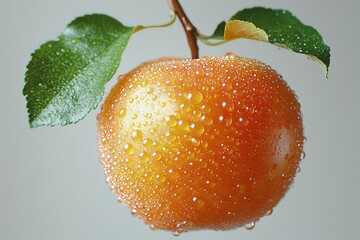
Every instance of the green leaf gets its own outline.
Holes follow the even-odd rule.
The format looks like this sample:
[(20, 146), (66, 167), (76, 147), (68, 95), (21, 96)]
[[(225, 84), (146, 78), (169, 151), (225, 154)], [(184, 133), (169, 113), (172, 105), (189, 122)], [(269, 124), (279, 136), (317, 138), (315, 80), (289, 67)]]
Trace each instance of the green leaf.
[(47, 42), (32, 54), (32, 58), (28, 65), (25, 80), (25, 86), (22, 93), (26, 96), (29, 116), (29, 122), (31, 127), (37, 127), (45, 125), (65, 125), (78, 122), (90, 111), (96, 108), (101, 100), (104, 94), (105, 83), (111, 79), (117, 70), (124, 50), (127, 45), (130, 38), (134, 31), (135, 27), (126, 27), (116, 20), (108, 16), (99, 14), (94, 14), (80, 17), (71, 22), (60, 36), (56, 40)]
[[(288, 11), (284, 10), (276, 10), (259, 7), (254, 7), (256, 8), (245, 9), (236, 13), (225, 25), (224, 22), (220, 23), (214, 33), (210, 38), (217, 39), (223, 39), (227, 41), (239, 38), (246, 38), (258, 40), (271, 43), (280, 47), (286, 48), (298, 53), (304, 54), (317, 62), (323, 70), (327, 77), (328, 70), (330, 63), (330, 48), (324, 42), (322, 37), (313, 27), (305, 25)], [(261, 32), (259, 39), (259, 34), (262, 30), (266, 35), (266, 39)], [(253, 26), (249, 27), (249, 23), (253, 23)]]
[(224, 34), (226, 23), (225, 21), (224, 21), (220, 23), (215, 30), (212, 36), (211, 37), (211, 38), (216, 39), (224, 39)]

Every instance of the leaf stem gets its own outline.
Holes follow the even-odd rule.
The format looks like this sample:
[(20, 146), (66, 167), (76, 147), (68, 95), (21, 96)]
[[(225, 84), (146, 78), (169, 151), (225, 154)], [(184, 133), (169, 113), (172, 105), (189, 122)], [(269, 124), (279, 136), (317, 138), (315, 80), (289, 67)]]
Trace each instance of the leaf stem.
[(222, 41), (212, 42), (208, 40), (213, 38), (209, 36), (206, 36), (198, 32), (197, 33), (197, 38), (204, 44), (208, 46), (218, 46), (226, 43), (230, 41), (220, 40)]
[(159, 25), (155, 25), (147, 26), (140, 25), (135, 28), (134, 33), (140, 31), (144, 29), (155, 28), (161, 28), (169, 26), (173, 24), (174, 23), (176, 19), (176, 15), (174, 11), (172, 9), (171, 12), (171, 16), (170, 16), (171, 18), (169, 22), (164, 24)]
[(199, 48), (197, 43), (197, 39), (196, 34), (197, 36), (197, 31), (185, 13), (180, 4), (177, 0), (168, 0), (168, 3), (170, 7), (175, 13), (179, 18), (187, 37), (188, 42), (191, 52), (192, 58), (195, 59), (199, 58)]

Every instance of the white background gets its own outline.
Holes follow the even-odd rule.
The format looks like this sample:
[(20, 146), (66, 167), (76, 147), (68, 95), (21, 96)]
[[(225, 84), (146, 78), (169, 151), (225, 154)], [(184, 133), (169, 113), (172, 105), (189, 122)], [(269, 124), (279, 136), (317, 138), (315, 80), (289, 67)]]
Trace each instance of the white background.
[[(31, 53), (43, 43), (58, 36), (69, 22), (78, 16), (90, 13), (104, 13), (116, 18), (126, 25), (152, 25), (166, 22), (170, 19), (166, 0), (28, 0), (0, 0), (0, 172), (0, 239), (12, 240), (117, 239), (174, 239), (172, 233), (160, 231), (153, 232), (137, 218), (132, 217), (127, 208), (117, 203), (116, 198), (105, 183), (103, 171), (98, 161), (96, 115), (100, 109), (94, 111), (78, 124), (64, 127), (30, 129), (28, 125), (25, 99), (22, 95), (25, 71)], [(182, 0), (182, 4), (194, 24), (203, 34), (211, 34), (219, 22), (228, 18), (240, 9), (259, 5), (290, 10), (305, 23), (316, 27), (331, 47), (332, 53), (329, 79), (325, 79), (320, 68), (306, 57), (259, 42), (240, 40), (217, 47), (207, 47), (200, 44), (201, 55), (223, 55), (230, 50), (241, 56), (256, 58), (269, 64), (278, 71), (296, 92), (302, 105), (307, 142), (305, 146), (306, 157), (301, 164), (301, 171), (296, 178), (294, 186), (276, 208), (271, 216), (262, 219), (252, 231), (241, 229), (226, 232), (202, 231), (183, 234), (176, 239), (327, 239), (357, 239), (360, 213), (360, 163), (359, 159), (360, 139), (360, 115), (359, 18), (360, 2), (356, 0), (303, 0), (299, 1), (279, 0), (266, 1), (262, 0)], [(176, 56), (189, 57), (189, 51), (184, 34), (178, 22), (170, 28), (143, 31), (134, 35), (124, 54), (118, 73), (125, 73), (144, 61), (164, 56)], [(115, 78), (109, 83), (109, 87), (115, 84)]]

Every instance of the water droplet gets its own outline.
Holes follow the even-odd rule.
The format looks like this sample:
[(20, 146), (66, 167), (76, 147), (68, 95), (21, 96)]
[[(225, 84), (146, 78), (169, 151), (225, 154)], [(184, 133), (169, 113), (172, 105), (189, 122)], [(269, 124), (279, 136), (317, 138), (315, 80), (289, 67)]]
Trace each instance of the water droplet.
[(118, 203), (122, 204), (123, 202), (123, 201), (122, 197), (119, 197), (118, 195), (117, 199)]
[(134, 120), (138, 118), (138, 114), (136, 114), (134, 113), (131, 118)]
[(194, 28), (190, 25), (186, 25), (186, 27), (185, 27), (187, 31), (190, 31)]
[(173, 236), (177, 237), (181, 235), (181, 233), (177, 231), (176, 231), (172, 233), (173, 235)]
[(203, 96), (201, 92), (196, 90), (193, 91), (187, 95), (187, 98), (194, 104), (198, 104), (203, 100)]
[(131, 137), (135, 143), (139, 143), (141, 142), (143, 138), (143, 134), (141, 130), (136, 130), (132, 132)]
[(176, 96), (177, 95), (173, 92), (168, 92), (167, 95), (169, 98), (173, 98), (173, 100)]
[(119, 117), (122, 118), (124, 118), (126, 114), (127, 110), (126, 108), (121, 108), (119, 113), (120, 113)]
[(193, 224), (191, 222), (187, 221), (183, 221), (179, 223), (176, 225), (177, 231), (175, 232), (181, 233), (186, 232), (190, 229), (188, 228), (191, 228)]
[(134, 154), (135, 150), (133, 146), (130, 144), (125, 144), (124, 147), (126, 151), (126, 153), (130, 155)]
[(195, 123), (197, 124), (191, 124), (190, 126), (195, 136), (199, 137), (203, 134), (205, 130), (203, 124), (199, 123)]
[(145, 138), (142, 143), (146, 148), (150, 148), (152, 146), (153, 142), (151, 139)]
[(201, 108), (203, 110), (204, 114), (207, 114), (211, 112), (211, 107), (206, 105), (202, 105)]
[(144, 162), (148, 162), (150, 160), (150, 156), (145, 152), (141, 152), (139, 155), (140, 159)]
[[(200, 161), (199, 166), (202, 168), (206, 168), (208, 166), (207, 162), (203, 161)], [(205, 146), (204, 148), (206, 148)]]
[(176, 136), (176, 135), (168, 133), (166, 135), (167, 139), (171, 142), (175, 141), (177, 137)]
[(209, 126), (213, 123), (213, 119), (210, 117), (205, 117), (203, 120), (203, 122), (205, 126)]
[(118, 81), (122, 81), (120, 80), (124, 79), (125, 75), (124, 74), (120, 74), (117, 79)]
[(162, 108), (165, 108), (167, 104), (167, 102), (162, 102), (161, 105)]
[(180, 107), (180, 108), (184, 113), (185, 111), (185, 113), (190, 111), (190, 106), (185, 104), (181, 104)]
[(154, 159), (155, 160), (160, 160), (162, 156), (162, 155), (156, 152), (154, 152), (153, 151), (152, 156)]
[(246, 223), (245, 227), (247, 230), (251, 230), (254, 229), (255, 225), (255, 222), (251, 222), (247, 224)]
[(265, 216), (269, 216), (272, 215), (273, 211), (273, 209), (268, 210), (265, 214)]
[(213, 72), (206, 72), (206, 74), (205, 75), (209, 77), (212, 77), (214, 75)]
[(227, 102), (227, 103), (225, 107), (226, 110), (230, 112), (232, 112), (234, 110), (235, 106), (233, 102), (231, 101)]
[(177, 125), (177, 121), (174, 116), (166, 116), (165, 119), (167, 125), (173, 127)]
[(108, 177), (106, 177), (105, 181), (107, 182), (105, 183), (110, 183), (111, 179), (111, 177), (109, 175)]
[(225, 126), (229, 127), (232, 123), (232, 121), (233, 121), (231, 117), (230, 117), (228, 118), (227, 118), (225, 122)]
[(194, 146), (199, 146), (201, 142), (200, 141), (200, 140), (193, 138), (191, 138), (191, 141)]
[[(208, 146), (208, 143), (205, 141), (202, 142), (202, 146), (205, 150)], [(206, 165), (206, 162), (202, 162), (205, 163)]]
[(204, 70), (201, 69), (200, 71), (196, 71), (195, 74), (199, 76), (204, 76)]
[(149, 87), (148, 89), (147, 87), (146, 93), (148, 94), (152, 94), (154, 92), (154, 88), (153, 87)]
[(145, 79), (141, 82), (140, 86), (141, 84), (141, 87), (146, 87), (148, 85), (149, 81), (146, 79)]
[(233, 60), (237, 57), (236, 56), (234, 53), (230, 52), (228, 52), (227, 54), (226, 52), (225, 59), (229, 60)]
[(180, 120), (179, 119), (178, 124), (181, 130), (186, 131), (190, 129), (190, 126), (188, 122), (186, 121)]
[(306, 155), (304, 151), (302, 151), (300, 155), (300, 160), (303, 160), (304, 159)]
[[(223, 88), (224, 86), (226, 90), (229, 91), (233, 89), (233, 87), (231, 83), (228, 83), (223, 86)], [(232, 77), (229, 76), (228, 78), (230, 79)]]
[(157, 231), (158, 229), (155, 225), (151, 224), (149, 226), (152, 231)]
[(194, 202), (196, 207), (199, 208), (203, 207), (205, 203), (204, 200), (200, 199), (199, 200), (196, 196), (195, 198), (194, 196), (193, 201)]
[(239, 118), (239, 122), (243, 124), (245, 126), (247, 126), (249, 122), (249, 120), (247, 119), (245, 119), (241, 117)]
[(200, 118), (202, 114), (201, 110), (196, 109), (196, 110), (193, 111), (193, 114), (194, 118)]
[(134, 207), (132, 210), (131, 208), (131, 213), (134, 217), (136, 215), (137, 211)]

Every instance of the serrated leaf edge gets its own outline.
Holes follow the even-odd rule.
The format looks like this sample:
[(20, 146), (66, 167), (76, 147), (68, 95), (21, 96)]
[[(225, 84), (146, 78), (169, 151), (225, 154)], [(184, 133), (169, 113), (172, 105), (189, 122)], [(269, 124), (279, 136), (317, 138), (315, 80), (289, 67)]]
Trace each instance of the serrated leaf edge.
[(290, 48), (283, 44), (277, 43), (273, 43), (269, 42), (269, 43), (274, 45), (280, 48), (282, 48), (293, 52), (299, 54), (305, 55), (319, 65), (320, 68), (322, 69), (324, 73), (326, 78), (328, 78), (328, 68), (324, 62), (322, 61), (317, 57), (313, 55), (309, 54), (299, 53), (294, 51)]

